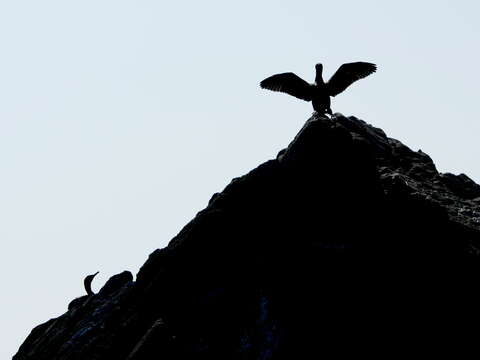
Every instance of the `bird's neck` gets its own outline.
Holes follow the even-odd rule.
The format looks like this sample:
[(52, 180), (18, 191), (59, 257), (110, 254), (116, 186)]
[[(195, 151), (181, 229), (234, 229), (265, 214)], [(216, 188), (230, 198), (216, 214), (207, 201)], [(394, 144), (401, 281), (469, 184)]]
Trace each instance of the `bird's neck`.
[(324, 84), (324, 81), (322, 75), (323, 70), (322, 67), (317, 67), (316, 70), (315, 83), (318, 85)]

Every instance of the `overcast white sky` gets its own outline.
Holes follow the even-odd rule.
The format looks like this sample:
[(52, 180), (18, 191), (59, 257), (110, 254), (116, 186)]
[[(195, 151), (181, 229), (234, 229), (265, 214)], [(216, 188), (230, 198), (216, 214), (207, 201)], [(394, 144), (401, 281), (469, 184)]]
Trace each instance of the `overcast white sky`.
[(384, 129), (388, 135), (431, 155), (440, 171), (463, 172), (480, 182), (478, 96), (480, 88), (479, 6), (477, 1), (276, 1), (238, 1), (56, 0), (0, 0), (0, 270), (3, 275), (0, 311), (2, 340), (0, 358), (11, 357), (33, 327), (65, 312), (70, 300), (83, 294), (83, 276), (100, 270), (92, 286), (97, 291), (110, 276), (126, 269), (135, 274), (150, 252), (164, 245), (203, 207), (214, 192), (219, 191), (231, 180), (271, 158), (290, 141), (313, 111), (310, 104), (285, 95), (259, 89), (258, 81), (275, 73), (292, 71), (312, 82), (315, 62), (323, 62), (327, 79), (343, 62), (366, 61), (378, 63), (379, 72), (359, 82), (333, 100), (332, 110), (355, 116)]

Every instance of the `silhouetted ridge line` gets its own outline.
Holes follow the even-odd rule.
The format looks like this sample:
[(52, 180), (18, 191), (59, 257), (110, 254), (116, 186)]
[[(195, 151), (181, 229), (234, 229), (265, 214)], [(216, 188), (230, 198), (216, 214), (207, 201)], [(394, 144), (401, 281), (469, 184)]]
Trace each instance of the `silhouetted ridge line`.
[[(477, 358), (480, 353), (477, 343), (480, 319), (480, 294), (478, 290), (480, 271), (480, 187), (467, 176), (439, 173), (430, 157), (421, 151), (415, 151), (361, 120), (336, 113), (331, 118), (315, 113), (283, 151), (246, 174), (232, 180), (224, 189), (213, 195), (208, 203), (166, 246), (151, 253), (133, 281), (132, 273), (124, 272), (111, 277), (96, 294), (82, 296), (72, 301), (64, 314), (36, 327), (21, 346), (14, 360), (47, 360), (109, 359), (143, 360), (160, 359), (259, 360), (382, 358), (427, 354), (426, 358), (441, 357), (449, 346), (457, 357), (460, 348)], [(117, 245), (113, 243), (110, 256), (115, 255)]]

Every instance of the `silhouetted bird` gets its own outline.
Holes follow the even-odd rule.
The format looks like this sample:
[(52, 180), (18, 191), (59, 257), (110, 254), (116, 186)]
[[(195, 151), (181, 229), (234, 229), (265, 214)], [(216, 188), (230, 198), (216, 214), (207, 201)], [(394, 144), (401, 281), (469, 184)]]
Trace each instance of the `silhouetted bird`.
[(97, 271), (95, 274), (89, 275), (85, 277), (84, 282), (84, 286), (87, 293), (87, 295), (92, 295), (94, 294), (92, 290), (91, 289), (91, 284), (94, 278), (99, 272)]
[(282, 92), (289, 94), (303, 100), (312, 102), (314, 110), (322, 114), (326, 113), (333, 114), (330, 105), (330, 96), (335, 96), (342, 92), (349, 86), (356, 81), (365, 77), (375, 72), (377, 68), (375, 64), (364, 62), (355, 62), (341, 65), (334, 75), (325, 83), (322, 76), (323, 67), (321, 63), (315, 65), (316, 71), (315, 82), (312, 84), (308, 83), (292, 72), (277, 74), (263, 80), (260, 84), (261, 88)]

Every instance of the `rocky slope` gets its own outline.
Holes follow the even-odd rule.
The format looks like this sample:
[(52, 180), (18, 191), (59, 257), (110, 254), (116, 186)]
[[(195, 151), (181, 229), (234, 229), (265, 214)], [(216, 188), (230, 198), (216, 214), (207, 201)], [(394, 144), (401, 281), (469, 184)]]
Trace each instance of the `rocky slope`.
[(477, 338), (480, 297), (477, 293), (480, 265), (480, 187), (465, 175), (439, 174), (429, 155), (413, 151), (398, 141), (387, 137), (383, 131), (355, 118), (336, 114), (330, 119), (313, 115), (288, 147), (280, 152), (276, 159), (268, 161), (244, 176), (235, 179), (220, 193), (214, 194), (209, 203), (167, 246), (152, 253), (137, 275), (136, 282), (128, 271), (112, 277), (99, 293), (71, 301), (67, 313), (34, 328), (13, 359), (21, 359), (262, 359), (341, 358), (349, 355), (382, 357), (443, 354), (453, 351), (457, 355)]

